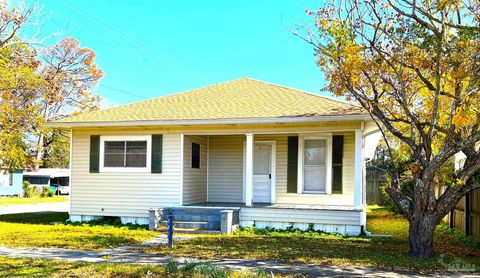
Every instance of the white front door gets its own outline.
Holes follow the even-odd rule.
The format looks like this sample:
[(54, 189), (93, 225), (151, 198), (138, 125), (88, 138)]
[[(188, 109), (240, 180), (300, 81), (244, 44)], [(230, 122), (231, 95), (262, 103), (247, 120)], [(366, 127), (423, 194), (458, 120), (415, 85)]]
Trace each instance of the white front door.
[(263, 143), (255, 143), (254, 147), (253, 174), (253, 202), (260, 203), (271, 203), (271, 184), (272, 172), (271, 174), (272, 167), (271, 163), (272, 153), (272, 145)]

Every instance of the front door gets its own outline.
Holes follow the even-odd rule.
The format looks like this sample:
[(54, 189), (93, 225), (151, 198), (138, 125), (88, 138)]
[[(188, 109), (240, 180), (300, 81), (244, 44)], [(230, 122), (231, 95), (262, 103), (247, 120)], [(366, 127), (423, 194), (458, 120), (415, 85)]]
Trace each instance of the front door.
[(260, 203), (271, 203), (271, 171), (272, 167), (271, 163), (272, 153), (272, 145), (264, 143), (255, 143), (254, 147), (253, 176), (253, 202)]

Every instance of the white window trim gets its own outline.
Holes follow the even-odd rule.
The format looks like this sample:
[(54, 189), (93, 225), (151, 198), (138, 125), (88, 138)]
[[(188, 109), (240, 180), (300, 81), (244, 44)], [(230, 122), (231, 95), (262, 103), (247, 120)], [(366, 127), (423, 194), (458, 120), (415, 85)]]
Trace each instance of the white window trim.
[[(321, 134), (317, 134), (299, 135), (298, 154), (298, 165), (297, 192), (301, 194), (324, 194), (330, 195), (332, 191), (332, 133), (323, 133)], [(304, 188), (304, 140), (314, 140), (316, 139), (322, 139), (326, 140), (326, 186), (325, 191), (305, 191)]]
[[(112, 173), (126, 172), (139, 173), (151, 173), (151, 135), (126, 135), (128, 136), (120, 135), (117, 136), (100, 136), (100, 167), (99, 172)], [(147, 143), (146, 167), (104, 167), (104, 159), (105, 145), (105, 141), (146, 141)]]

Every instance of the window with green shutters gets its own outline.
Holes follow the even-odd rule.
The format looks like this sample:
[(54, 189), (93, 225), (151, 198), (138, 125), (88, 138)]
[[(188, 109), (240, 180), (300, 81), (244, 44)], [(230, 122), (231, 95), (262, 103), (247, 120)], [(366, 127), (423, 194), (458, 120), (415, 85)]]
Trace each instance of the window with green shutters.
[(89, 167), (91, 173), (108, 172), (136, 172), (143, 173), (147, 172), (156, 173), (162, 173), (163, 155), (163, 134), (155, 134), (153, 135), (118, 135), (108, 136), (90, 135), (90, 160)]
[(288, 136), (288, 142), (287, 165), (287, 193), (312, 193), (323, 194), (327, 193), (338, 194), (342, 194), (343, 190), (343, 159), (344, 139), (344, 135), (334, 135), (304, 136)]

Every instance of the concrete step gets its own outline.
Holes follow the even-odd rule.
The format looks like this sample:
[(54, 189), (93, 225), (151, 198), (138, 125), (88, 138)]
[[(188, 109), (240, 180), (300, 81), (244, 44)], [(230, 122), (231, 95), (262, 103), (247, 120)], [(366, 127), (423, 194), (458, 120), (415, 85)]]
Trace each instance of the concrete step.
[[(176, 233), (189, 234), (218, 234), (222, 233), (218, 230), (207, 230), (191, 228), (175, 228), (174, 231), (174, 237)], [(156, 231), (164, 233), (166, 233), (168, 232), (166, 227), (160, 227), (162, 228), (157, 228)]]
[[(220, 222), (216, 222), (200, 221), (174, 221), (174, 227), (177, 228), (191, 228), (207, 230), (220, 230)], [(159, 222), (160, 226), (166, 226), (168, 225), (168, 221), (164, 220)]]
[[(183, 221), (204, 222), (216, 222), (220, 223), (221, 219), (221, 216), (219, 215), (194, 214), (182, 213), (174, 213), (173, 216), (174, 216), (174, 220), (179, 221)], [(165, 214), (164, 219), (168, 218)]]

